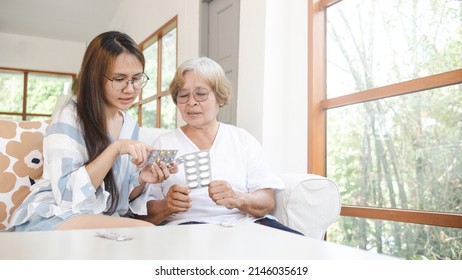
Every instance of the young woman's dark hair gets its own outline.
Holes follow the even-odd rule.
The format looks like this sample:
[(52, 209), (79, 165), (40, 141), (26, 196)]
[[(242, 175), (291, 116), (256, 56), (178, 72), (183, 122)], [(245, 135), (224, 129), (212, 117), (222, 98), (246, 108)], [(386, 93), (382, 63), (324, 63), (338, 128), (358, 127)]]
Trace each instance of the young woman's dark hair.
[[(86, 50), (83, 60), (78, 78), (78, 84), (75, 92), (77, 99), (77, 114), (80, 120), (89, 158), (86, 164), (93, 161), (97, 157), (108, 147), (111, 142), (106, 124), (106, 117), (104, 113), (105, 100), (104, 85), (107, 81), (104, 77), (112, 67), (116, 57), (123, 53), (127, 53), (136, 56), (142, 64), (144, 71), (145, 63), (144, 55), (136, 43), (127, 35), (123, 33), (115, 31), (109, 31), (99, 35), (92, 40)], [(119, 198), (119, 194), (117, 190), (113, 173), (111, 169), (104, 178), (105, 189), (111, 194), (111, 204), (108, 213), (111, 214), (116, 210)]]

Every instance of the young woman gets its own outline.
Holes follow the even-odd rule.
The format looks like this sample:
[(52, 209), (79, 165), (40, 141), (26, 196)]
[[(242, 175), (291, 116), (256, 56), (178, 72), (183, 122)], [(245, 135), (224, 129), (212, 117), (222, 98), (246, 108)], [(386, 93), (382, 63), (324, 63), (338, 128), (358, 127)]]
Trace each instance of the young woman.
[(144, 73), (145, 59), (137, 44), (127, 35), (113, 30), (99, 35), (91, 41), (85, 53), (78, 79), (78, 85), (74, 96), (68, 103), (53, 119), (44, 138), (44, 168), (43, 179), (33, 185), (31, 193), (13, 215), (12, 222), (15, 231), (54, 230), (96, 228), (152, 226), (152, 223), (125, 217), (130, 211), (141, 214), (145, 213), (146, 209), (135, 209), (129, 203), (142, 193), (146, 183), (159, 183), (168, 178), (171, 172), (176, 172), (176, 166), (169, 170), (165, 164), (144, 166), (148, 153), (152, 148), (137, 140), (139, 128), (136, 122), (126, 113), (149, 79)]

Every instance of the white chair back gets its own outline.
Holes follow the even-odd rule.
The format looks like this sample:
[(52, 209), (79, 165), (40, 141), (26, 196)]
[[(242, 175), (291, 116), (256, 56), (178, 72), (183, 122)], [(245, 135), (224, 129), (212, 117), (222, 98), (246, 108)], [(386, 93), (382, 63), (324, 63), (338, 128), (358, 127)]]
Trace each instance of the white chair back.
[(276, 191), (276, 207), (273, 213), (282, 223), (305, 234), (305, 236), (311, 237), (317, 239), (323, 239), (327, 229), (339, 216), (341, 207), (340, 196), (337, 186), (332, 180), (318, 175), (297, 173), (285, 173), (279, 175), (286, 185), (286, 190)]

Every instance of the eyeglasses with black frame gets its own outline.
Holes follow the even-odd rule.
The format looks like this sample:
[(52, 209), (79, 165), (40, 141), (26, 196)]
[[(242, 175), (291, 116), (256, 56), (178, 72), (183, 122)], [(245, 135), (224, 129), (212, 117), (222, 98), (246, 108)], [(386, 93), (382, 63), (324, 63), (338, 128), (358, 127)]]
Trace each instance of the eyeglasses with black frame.
[(141, 89), (146, 86), (147, 82), (149, 81), (149, 77), (144, 73), (142, 74), (134, 77), (130, 80), (126, 77), (116, 77), (112, 79), (107, 77), (105, 74), (104, 77), (110, 81), (113, 89), (116, 90), (122, 90), (126, 88), (131, 81), (133, 88), (137, 90)]
[[(193, 98), (198, 102), (203, 102), (207, 100), (209, 95), (209, 93), (213, 90), (208, 90), (204, 88), (199, 88), (192, 92), (192, 94)], [(191, 92), (187, 90), (179, 90), (178, 93), (177, 98), (177, 102), (181, 104), (184, 104), (188, 102), (190, 95), (191, 97)]]

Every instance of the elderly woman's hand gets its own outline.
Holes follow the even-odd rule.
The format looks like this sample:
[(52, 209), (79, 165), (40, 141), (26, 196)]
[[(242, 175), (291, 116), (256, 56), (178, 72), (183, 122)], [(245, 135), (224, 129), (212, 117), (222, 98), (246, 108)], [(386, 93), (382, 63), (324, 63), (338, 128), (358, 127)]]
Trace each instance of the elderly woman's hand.
[(240, 198), (240, 194), (235, 192), (227, 181), (217, 180), (213, 181), (209, 184), (208, 193), (209, 191), (209, 196), (217, 205), (221, 205), (227, 207), (228, 209), (239, 208), (243, 202)]
[(188, 211), (191, 206), (191, 199), (189, 195), (190, 191), (191, 190), (187, 187), (182, 186), (178, 185), (173, 185), (168, 191), (165, 199), (166, 205), (170, 214), (174, 214), (180, 212), (184, 212)]

